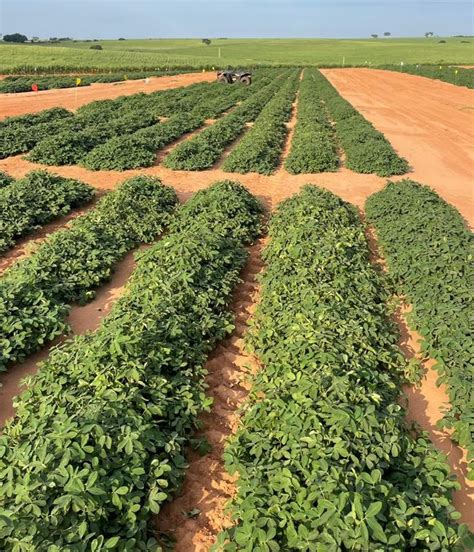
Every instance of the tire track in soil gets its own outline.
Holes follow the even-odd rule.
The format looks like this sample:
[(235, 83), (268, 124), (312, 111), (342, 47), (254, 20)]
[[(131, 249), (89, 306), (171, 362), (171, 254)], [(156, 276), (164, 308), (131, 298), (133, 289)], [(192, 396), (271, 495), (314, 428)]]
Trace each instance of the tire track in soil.
[[(422, 336), (408, 325), (407, 318), (413, 307), (405, 301), (404, 297), (398, 297), (401, 303), (391, 317), (397, 325), (400, 334), (399, 347), (408, 361), (416, 359), (420, 362), (423, 374), (420, 382), (416, 384), (407, 384), (403, 385), (401, 400), (406, 409), (406, 420), (409, 425), (415, 423), (428, 433), (429, 438), (437, 450), (445, 454), (451, 470), (456, 476), (462, 488), (453, 492), (452, 504), (461, 515), (458, 523), (466, 523), (474, 532), (474, 482), (467, 480), (468, 465), (467, 460), (467, 451), (451, 440), (452, 431), (437, 429), (436, 424), (443, 416), (443, 412), (450, 404), (446, 384), (437, 385), (438, 374), (434, 367), (436, 363), (434, 359), (425, 357), (421, 351)], [(365, 226), (365, 232), (369, 247), (371, 262), (382, 272), (387, 272), (386, 262), (379, 249), (375, 228), (367, 224), (364, 213), (359, 209), (360, 216)]]
[[(231, 307), (235, 315), (235, 329), (229, 337), (218, 345), (207, 361), (206, 366), (208, 373), (206, 380), (208, 387), (207, 393), (214, 401), (210, 412), (199, 416), (203, 427), (195, 436), (205, 438), (212, 446), (212, 450), (202, 457), (194, 450), (188, 450), (188, 465), (181, 490), (173, 500), (165, 505), (152, 522), (158, 536), (165, 534), (174, 540), (174, 552), (207, 552), (220, 531), (232, 524), (230, 517), (225, 511), (226, 504), (236, 493), (236, 477), (226, 472), (223, 460), (224, 447), (228, 438), (236, 432), (240, 419), (238, 410), (247, 398), (250, 389), (249, 376), (259, 368), (256, 360), (244, 350), (243, 337), (247, 329), (247, 324), (254, 311), (259, 291), (257, 276), (264, 269), (260, 254), (267, 240), (261, 239), (249, 249), (249, 259), (241, 275), (243, 281), (235, 290)], [(194, 509), (200, 510), (196, 516), (186, 516)]]

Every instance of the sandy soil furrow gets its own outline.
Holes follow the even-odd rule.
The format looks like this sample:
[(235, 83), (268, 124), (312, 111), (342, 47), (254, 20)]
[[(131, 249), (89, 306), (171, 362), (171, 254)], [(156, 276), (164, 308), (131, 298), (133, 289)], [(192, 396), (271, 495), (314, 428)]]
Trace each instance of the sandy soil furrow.
[[(298, 115), (298, 111), (299, 99), (300, 91), (298, 90), (294, 101), (292, 105), (292, 112), (289, 120), (286, 124), (288, 131), (282, 151), (280, 157), (280, 162), (277, 168), (277, 173), (281, 173), (285, 175), (289, 175), (285, 168), (285, 162), (291, 150), (293, 137), (294, 136)], [(302, 79), (303, 72), (301, 76)]]
[(206, 552), (214, 542), (219, 531), (231, 525), (231, 520), (224, 510), (227, 502), (236, 492), (235, 477), (228, 474), (225, 469), (222, 456), (225, 444), (230, 435), (236, 432), (239, 422), (238, 410), (248, 395), (250, 374), (258, 369), (256, 361), (244, 350), (243, 339), (247, 326), (247, 322), (254, 310), (258, 289), (256, 278), (264, 267), (260, 255), (263, 245), (263, 239), (250, 248), (250, 256), (242, 275), (243, 282), (239, 284), (234, 294), (232, 308), (235, 313), (235, 330), (226, 340), (219, 345), (209, 359), (206, 365), (208, 372), (206, 380), (209, 387), (207, 392), (214, 400), (211, 412), (201, 415), (202, 429), (197, 436), (205, 438), (212, 447), (211, 451), (203, 457), (191, 449), (188, 456), (189, 464), (181, 490), (175, 499), (166, 505), (154, 521), (154, 526), (158, 534), (165, 533), (175, 540), (174, 552)]
[(10, 116), (36, 112), (54, 107), (63, 107), (70, 110), (75, 110), (81, 106), (96, 100), (111, 99), (121, 96), (131, 95), (141, 92), (151, 92), (179, 87), (201, 82), (211, 82), (215, 80), (215, 72), (202, 72), (198, 73), (189, 73), (171, 76), (152, 77), (147, 84), (144, 79), (131, 81), (125, 81), (117, 83), (96, 83), (86, 87), (58, 89), (35, 92), (0, 94), (0, 119)]

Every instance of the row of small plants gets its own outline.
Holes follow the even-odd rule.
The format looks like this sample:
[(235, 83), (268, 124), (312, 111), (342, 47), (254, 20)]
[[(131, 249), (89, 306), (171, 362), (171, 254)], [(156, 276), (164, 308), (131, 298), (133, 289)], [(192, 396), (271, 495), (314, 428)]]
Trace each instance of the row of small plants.
[(176, 195), (153, 177), (137, 177), (127, 181), (114, 191), (101, 198), (90, 212), (75, 219), (67, 228), (54, 232), (31, 255), (19, 261), (3, 273), (0, 279), (0, 342), (2, 346), (0, 358), (0, 371), (7, 369), (10, 363), (21, 360), (67, 330), (66, 315), (72, 303), (85, 303), (94, 297), (96, 288), (111, 276), (114, 266), (126, 252), (140, 244), (154, 240), (167, 225), (177, 202)]
[(95, 101), (79, 108), (75, 114), (62, 108), (54, 108), (38, 113), (6, 118), (0, 122), (0, 157), (5, 157), (29, 151), (38, 145), (39, 149), (32, 153), (33, 160), (48, 163), (54, 159), (59, 164), (66, 164), (69, 159), (77, 157), (76, 148), (81, 152), (87, 151), (106, 136), (118, 133), (132, 133), (140, 127), (156, 123), (159, 116), (166, 117), (187, 108), (192, 109), (199, 98), (205, 95), (209, 88), (218, 88), (218, 84), (200, 83), (195, 85), (147, 94), (142, 93), (110, 100)]
[(8, 184), (0, 187), (0, 254), (14, 245), (16, 240), (48, 222), (66, 214), (75, 208), (86, 204), (91, 201), (95, 194), (94, 188), (76, 180), (64, 178), (44, 171), (33, 171), (23, 178), (12, 182), (6, 174), (1, 180)]
[(385, 137), (347, 101), (341, 97), (337, 91), (320, 72), (316, 72), (314, 76), (315, 84), (319, 91), (320, 96), (324, 102), (335, 125), (337, 135), (346, 155), (345, 166), (356, 172), (367, 174), (374, 173), (380, 176), (389, 176), (407, 173), (409, 166), (405, 159), (399, 157)]
[(236, 139), (244, 130), (248, 122), (254, 121), (265, 106), (277, 92), (281, 84), (291, 71), (286, 71), (249, 98), (243, 102), (230, 113), (211, 126), (205, 129), (192, 139), (184, 141), (171, 151), (163, 161), (163, 165), (168, 168), (178, 170), (202, 170), (210, 168), (219, 158), (223, 153), (226, 147)]
[[(199, 101), (205, 102), (209, 95), (218, 93), (223, 96), (230, 93), (217, 83), (198, 83), (189, 86), (157, 91), (150, 94), (141, 93), (117, 98), (113, 100), (100, 100), (80, 107), (75, 114), (61, 108), (55, 108), (35, 114), (30, 114), (7, 118), (0, 122), (0, 159), (29, 151), (42, 141), (46, 141), (39, 151), (31, 152), (34, 160), (47, 163), (54, 160), (60, 165), (63, 156), (66, 164), (70, 159), (78, 156), (74, 152), (77, 147), (80, 152), (88, 151), (109, 136), (132, 133), (140, 127), (156, 124), (160, 117), (170, 117), (176, 114), (191, 112)], [(268, 79), (270, 74), (275, 74), (275, 70), (266, 69), (256, 73), (256, 83), (262, 78)], [(243, 95), (252, 93), (254, 86), (249, 90), (240, 90)], [(126, 126), (129, 119), (131, 126)]]
[(25, 152), (32, 148), (37, 142), (50, 134), (55, 128), (60, 126), (65, 119), (73, 117), (73, 114), (67, 110), (62, 108), (52, 108), (38, 113), (9, 117), (0, 122), (0, 158), (4, 158)]
[(394, 291), (404, 297), (414, 307), (409, 316), (409, 324), (423, 336), (422, 349), (426, 355), (437, 360), (435, 367), (439, 373), (438, 383), (446, 384), (451, 405), (440, 425), (454, 430), (452, 438), (468, 450), (469, 471), (468, 478), (474, 481), (474, 378), (471, 316), (474, 308), (474, 280), (472, 236), (459, 212), (443, 200), (430, 188), (409, 180), (390, 184), (367, 200), (366, 209), (368, 220), (374, 225), (382, 251), (387, 263)]
[(71, 76), (9, 76), (0, 81), (0, 93), (18, 93), (31, 91), (33, 85), (37, 85), (38, 90), (46, 90), (88, 86), (93, 83), (109, 83), (142, 79), (153, 76), (173, 75), (187, 72), (185, 71), (157, 71), (153, 72), (130, 72), (126, 74), (122, 73), (113, 73), (89, 75)]
[(197, 414), (211, 404), (205, 393), (203, 365), (214, 344), (230, 332), (233, 326), (228, 304), (247, 256), (243, 245), (252, 241), (261, 232), (261, 208), (257, 200), (238, 184), (222, 182), (198, 194), (178, 212), (169, 234), (142, 254), (124, 295), (114, 306), (97, 331), (78, 337), (53, 352), (17, 402), (17, 413), (0, 438), (0, 502), (3, 508), (0, 520), (0, 548), (6, 551), (60, 550), (66, 552), (114, 550), (123, 551), (157, 550), (157, 543), (147, 532), (149, 520), (177, 488), (186, 466), (185, 453), (197, 424)]
[[(32, 150), (28, 158), (33, 161), (52, 165), (75, 164), (83, 159), (95, 147), (114, 137), (129, 135), (142, 128), (156, 125), (161, 117), (171, 117), (178, 114), (188, 114), (195, 109), (202, 116), (215, 113), (212, 100), (234, 98), (234, 102), (244, 99), (258, 89), (260, 80), (267, 81), (276, 70), (263, 70), (256, 75), (255, 84), (251, 87), (241, 87), (237, 90), (228, 90), (218, 83), (200, 83), (184, 87), (155, 92), (150, 94), (141, 93), (112, 100), (104, 100), (93, 102), (79, 108), (75, 114), (61, 108), (57, 108), (39, 113), (8, 118), (0, 122), (0, 154), (2, 158)], [(204, 105), (201, 110), (197, 109), (200, 104)]]
[(251, 330), (250, 345), (264, 367), (254, 378), (250, 399), (244, 411), (241, 427), (224, 453), (229, 472), (238, 472), (238, 492), (233, 501), (234, 526), (219, 535), (216, 549), (242, 552), (291, 550), (322, 551), (351, 550), (379, 552), (413, 550), (463, 551), (474, 544), (467, 527), (455, 524), (460, 514), (450, 505), (451, 493), (460, 485), (451, 477), (445, 457), (432, 446), (427, 436), (405, 426), (405, 412), (398, 398), (407, 364), (397, 345), (397, 333), (386, 306), (389, 294), (382, 279), (369, 260), (369, 250), (357, 210), (329, 192), (307, 185), (300, 193), (281, 204), (270, 223), (270, 243), (263, 255), (267, 265), (262, 281), (262, 295)]
[(281, 88), (273, 98), (264, 108), (255, 121), (251, 129), (246, 133), (241, 141), (232, 151), (223, 165), (224, 171), (242, 173), (255, 172), (269, 175), (277, 168), (288, 131), (286, 124), (292, 114), (292, 106), (299, 84), (300, 69), (296, 69), (291, 72), (286, 82), (281, 84)]
[(315, 78), (317, 72), (316, 68), (306, 68), (304, 73), (299, 92), (297, 121), (292, 140), (290, 152), (285, 162), (285, 167), (291, 174), (316, 173), (337, 170), (339, 163), (335, 134), (328, 117), (328, 112), (322, 101)]
[(92, 170), (121, 170), (152, 166), (156, 161), (157, 152), (166, 145), (181, 137), (185, 133), (193, 131), (203, 125), (206, 119), (216, 118), (239, 102), (245, 99), (267, 83), (269, 79), (262, 76), (252, 87), (233, 87), (230, 91), (221, 86), (211, 88), (188, 109), (182, 109), (167, 120), (129, 134), (115, 137), (98, 146), (91, 151), (82, 159), (81, 164)]
[(108, 136), (134, 131), (144, 126), (156, 123), (160, 115), (167, 116), (170, 110), (180, 108), (184, 100), (191, 101), (205, 94), (205, 85), (163, 91), (152, 94), (136, 94), (111, 100), (103, 100), (91, 103), (78, 109), (76, 114), (61, 108), (56, 108), (36, 114), (26, 115), (6, 119), (0, 127), (0, 154), (4, 157), (26, 152), (32, 149), (31, 160), (50, 164), (54, 161), (58, 164), (67, 164), (73, 159), (86, 152)]
[(443, 81), (460, 86), (464, 86), (471, 89), (474, 88), (474, 70), (471, 69), (453, 66), (411, 65), (383, 65), (377, 68), (387, 70), (401, 72)]
[(157, 124), (159, 120), (159, 115), (169, 116), (209, 98), (223, 93), (216, 84), (210, 85), (204, 82), (204, 85), (172, 90), (165, 94), (140, 94), (129, 97), (120, 98), (111, 102), (103, 101), (88, 105), (85, 109), (80, 109), (74, 118), (66, 120), (62, 126), (56, 129), (56, 133), (38, 142), (27, 157), (30, 160), (50, 165), (83, 164), (87, 167), (98, 163), (93, 155), (90, 163), (84, 161), (93, 149), (112, 138), (129, 135), (142, 128), (148, 128)]

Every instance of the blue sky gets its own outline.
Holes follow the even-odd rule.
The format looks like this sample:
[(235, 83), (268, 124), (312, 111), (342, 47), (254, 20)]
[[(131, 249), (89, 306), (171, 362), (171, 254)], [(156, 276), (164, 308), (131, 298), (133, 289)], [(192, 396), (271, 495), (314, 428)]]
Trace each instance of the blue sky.
[(211, 37), (366, 37), (373, 33), (391, 32), (393, 36), (419, 36), (430, 30), (440, 35), (473, 34), (473, 3), (468, 0), (167, 0), (0, 0), (0, 33), (16, 32), (46, 38), (53, 36), (70, 36), (76, 38)]

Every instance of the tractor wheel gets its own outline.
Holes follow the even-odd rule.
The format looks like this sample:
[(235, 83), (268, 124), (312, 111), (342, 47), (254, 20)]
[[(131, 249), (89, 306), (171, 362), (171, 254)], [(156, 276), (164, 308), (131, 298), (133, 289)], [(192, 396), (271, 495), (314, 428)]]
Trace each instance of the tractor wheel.
[(226, 76), (222, 75), (218, 77), (218, 82), (220, 83), (227, 84), (228, 82), (228, 78), (227, 80)]
[(242, 78), (241, 76), (240, 82), (245, 85), (250, 85), (251, 83), (251, 77), (249, 76), (243, 76)]

